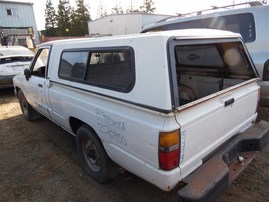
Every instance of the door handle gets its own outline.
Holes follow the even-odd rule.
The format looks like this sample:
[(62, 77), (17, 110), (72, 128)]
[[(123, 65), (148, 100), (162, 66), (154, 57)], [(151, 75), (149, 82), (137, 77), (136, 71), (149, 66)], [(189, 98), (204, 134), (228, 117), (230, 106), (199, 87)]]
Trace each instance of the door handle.
[(226, 107), (234, 103), (234, 98), (231, 98), (229, 99), (224, 102), (224, 106)]
[(42, 88), (44, 86), (41, 84), (37, 84), (39, 85), (37, 86)]

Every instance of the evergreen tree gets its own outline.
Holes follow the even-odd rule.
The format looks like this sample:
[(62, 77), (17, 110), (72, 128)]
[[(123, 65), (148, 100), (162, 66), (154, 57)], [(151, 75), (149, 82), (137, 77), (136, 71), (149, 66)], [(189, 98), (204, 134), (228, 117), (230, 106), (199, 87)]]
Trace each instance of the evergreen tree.
[(54, 36), (56, 35), (56, 31), (55, 29), (57, 24), (56, 17), (56, 12), (51, 1), (52, 0), (47, 0), (46, 4), (45, 15), (45, 35), (48, 36)]
[(59, 0), (58, 9), (57, 18), (56, 16), (57, 22), (57, 35), (60, 36), (66, 36), (70, 35), (71, 21), (70, 23), (71, 13), (71, 8), (69, 0)]
[(77, 6), (76, 10), (72, 11), (71, 18), (72, 23), (71, 30), (70, 30), (72, 35), (77, 36), (82, 36), (88, 34), (88, 22), (90, 19), (90, 14), (88, 9), (84, 4), (84, 0), (76, 0), (76, 4)]
[(154, 3), (155, 4), (153, 0), (144, 0), (143, 6), (140, 7), (140, 11), (144, 13), (154, 13), (156, 9), (156, 7), (154, 7)]

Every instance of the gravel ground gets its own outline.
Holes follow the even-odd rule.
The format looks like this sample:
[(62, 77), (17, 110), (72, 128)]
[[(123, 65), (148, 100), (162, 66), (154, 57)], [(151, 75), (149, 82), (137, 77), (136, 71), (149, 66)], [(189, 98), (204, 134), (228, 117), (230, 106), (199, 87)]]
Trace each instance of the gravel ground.
[[(176, 189), (168, 193), (164, 192), (152, 185), (137, 177), (130, 174), (126, 176), (121, 174), (107, 184), (101, 185), (96, 183), (87, 176), (80, 166), (76, 152), (75, 138), (53, 123), (45, 118), (31, 122), (26, 121), (22, 116), (17, 99), (14, 97), (12, 88), (7, 90), (0, 90), (0, 199), (1, 202), (22, 201), (103, 201), (109, 202), (134, 201), (152, 201), (156, 202), (163, 201), (176, 201)], [(218, 200), (222, 202), (229, 201), (269, 201), (269, 146), (267, 146), (262, 154), (259, 154), (256, 158), (245, 171), (229, 188), (225, 195)], [(260, 109), (260, 117), (269, 120), (269, 109)]]

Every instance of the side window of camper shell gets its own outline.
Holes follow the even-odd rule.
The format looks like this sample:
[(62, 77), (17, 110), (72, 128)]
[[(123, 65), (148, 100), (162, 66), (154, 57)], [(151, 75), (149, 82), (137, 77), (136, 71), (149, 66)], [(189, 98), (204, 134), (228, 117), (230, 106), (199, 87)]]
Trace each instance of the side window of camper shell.
[(122, 47), (118, 48), (117, 47), (113, 48), (104, 48), (76, 50), (66, 50), (62, 52), (59, 71), (58, 76), (62, 79), (82, 83), (90, 85), (114, 90), (124, 92), (129, 92), (132, 88), (134, 84), (135, 80), (134, 59), (134, 50), (130, 47)]

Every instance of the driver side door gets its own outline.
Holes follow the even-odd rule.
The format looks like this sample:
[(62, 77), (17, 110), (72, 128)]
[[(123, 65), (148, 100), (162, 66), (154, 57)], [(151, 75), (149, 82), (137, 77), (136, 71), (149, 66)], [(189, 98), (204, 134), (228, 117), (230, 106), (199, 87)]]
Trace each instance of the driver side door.
[(49, 111), (49, 104), (47, 94), (48, 96), (49, 80), (47, 77), (48, 67), (48, 60), (50, 51), (50, 47), (43, 47), (38, 50), (38, 51), (36, 55), (30, 68), (31, 74), (31, 75), (26, 83), (27, 87), (26, 88), (25, 87), (28, 100), (29, 103), (38, 111), (44, 115), (49, 118), (51, 118)]

